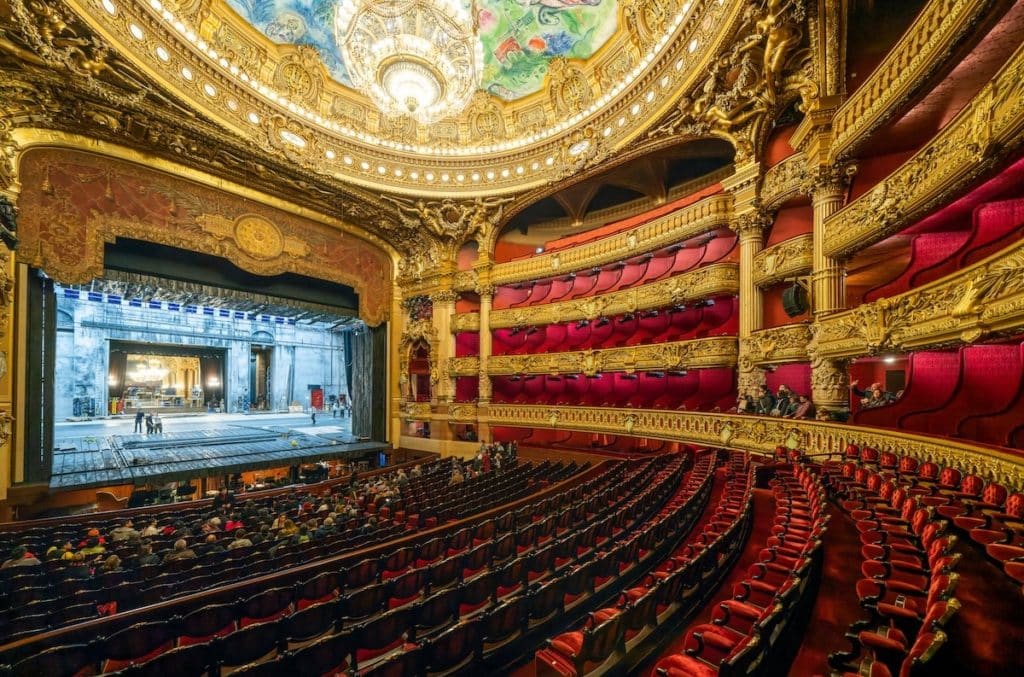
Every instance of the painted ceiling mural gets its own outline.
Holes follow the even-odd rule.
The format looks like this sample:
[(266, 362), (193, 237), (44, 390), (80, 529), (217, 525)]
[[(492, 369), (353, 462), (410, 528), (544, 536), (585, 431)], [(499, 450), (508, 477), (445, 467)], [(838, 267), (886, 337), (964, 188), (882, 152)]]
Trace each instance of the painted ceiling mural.
[[(484, 63), (481, 88), (505, 100), (514, 100), (535, 92), (541, 88), (550, 60), (555, 57), (586, 59), (593, 55), (615, 32), (617, 24), (617, 0), (477, 0), (479, 35), (483, 47)], [(346, 85), (351, 85), (334, 38), (332, 27), (336, 4), (350, 0), (226, 0), (228, 5), (266, 36), (278, 44), (310, 45), (316, 49), (334, 79)]]

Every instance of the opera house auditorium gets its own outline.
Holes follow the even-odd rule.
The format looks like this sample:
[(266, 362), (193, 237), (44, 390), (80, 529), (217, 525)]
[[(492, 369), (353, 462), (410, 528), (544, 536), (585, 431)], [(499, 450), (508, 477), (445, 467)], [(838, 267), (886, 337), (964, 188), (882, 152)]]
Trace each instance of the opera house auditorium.
[(0, 0), (0, 677), (436, 676), (445, 675), (706, 677), (712, 675), (912, 677), (1024, 675), (1024, 0)]

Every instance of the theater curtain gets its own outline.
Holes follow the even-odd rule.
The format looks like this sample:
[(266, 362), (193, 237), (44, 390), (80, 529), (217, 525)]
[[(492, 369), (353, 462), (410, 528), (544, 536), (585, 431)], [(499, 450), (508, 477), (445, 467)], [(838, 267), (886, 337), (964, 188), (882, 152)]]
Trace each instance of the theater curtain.
[(375, 440), (382, 441), (386, 439), (386, 374), (387, 352), (387, 324), (374, 328), (362, 328), (347, 333), (346, 348), (350, 394), (353, 401), (353, 434), (360, 437), (368, 437)]

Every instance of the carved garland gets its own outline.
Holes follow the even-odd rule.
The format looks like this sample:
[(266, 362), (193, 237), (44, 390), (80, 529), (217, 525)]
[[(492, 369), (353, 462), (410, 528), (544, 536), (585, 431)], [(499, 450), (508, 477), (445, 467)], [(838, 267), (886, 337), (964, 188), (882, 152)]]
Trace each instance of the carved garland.
[(756, 285), (762, 287), (769, 286), (790, 277), (801, 275), (810, 272), (812, 265), (812, 255), (813, 235), (808, 233), (784, 241), (764, 249), (754, 256), (753, 279)]
[(741, 369), (746, 371), (758, 366), (804, 361), (809, 360), (807, 348), (811, 338), (810, 326), (805, 324), (793, 324), (755, 332), (748, 338), (743, 340), (742, 345), (743, 350), (740, 362)]

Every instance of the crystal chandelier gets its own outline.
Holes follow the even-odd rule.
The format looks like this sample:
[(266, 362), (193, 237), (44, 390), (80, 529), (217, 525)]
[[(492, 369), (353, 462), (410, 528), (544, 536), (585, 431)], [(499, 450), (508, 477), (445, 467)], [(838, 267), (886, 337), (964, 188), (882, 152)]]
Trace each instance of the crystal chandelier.
[(429, 124), (461, 112), (479, 85), (482, 60), (482, 49), (475, 30), (475, 19), (466, 0), (340, 0), (336, 7), (334, 31), (341, 55), (353, 84), (373, 101), (386, 116), (409, 115), (422, 124)]

